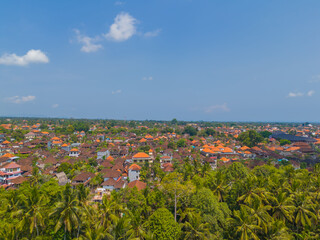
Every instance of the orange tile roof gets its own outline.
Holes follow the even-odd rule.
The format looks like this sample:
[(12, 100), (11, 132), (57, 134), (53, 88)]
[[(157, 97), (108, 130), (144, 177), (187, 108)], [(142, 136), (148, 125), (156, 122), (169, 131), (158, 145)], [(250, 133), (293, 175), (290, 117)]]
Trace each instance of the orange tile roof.
[(222, 152), (225, 153), (232, 153), (233, 152), (231, 148), (225, 147), (227, 148), (224, 148)]
[(128, 168), (134, 171), (138, 171), (142, 169), (141, 168), (140, 166), (136, 164), (133, 164)]
[(135, 158), (149, 158), (151, 157), (147, 154), (143, 152), (140, 152), (136, 154), (132, 157)]
[(115, 159), (111, 156), (109, 156), (108, 155), (107, 160), (112, 161)]
[(220, 159), (224, 162), (226, 162), (230, 161), (230, 159), (223, 157)]
[(146, 188), (146, 183), (142, 182), (138, 180), (136, 180), (131, 182), (128, 184), (129, 189), (130, 188), (132, 188), (137, 187), (137, 188), (139, 191), (145, 188)]
[(251, 149), (249, 147), (245, 146), (241, 147), (240, 149), (244, 151), (245, 150)]
[(12, 158), (16, 156), (10, 153), (7, 153), (5, 154), (1, 157)]

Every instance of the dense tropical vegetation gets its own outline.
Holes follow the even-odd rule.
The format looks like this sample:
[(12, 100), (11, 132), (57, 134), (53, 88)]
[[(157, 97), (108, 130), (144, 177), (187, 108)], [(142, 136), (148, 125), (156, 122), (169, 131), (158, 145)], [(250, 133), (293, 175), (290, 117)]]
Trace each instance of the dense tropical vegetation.
[(251, 170), (247, 169), (240, 163), (233, 163), (230, 167), (211, 170), (207, 167), (186, 162), (174, 172), (166, 175), (160, 174), (157, 179), (145, 177), (149, 187), (141, 191), (134, 189), (126, 188), (118, 192), (112, 192), (110, 196), (104, 196), (101, 203), (91, 202), (90, 188), (80, 185), (74, 188), (70, 185), (60, 186), (54, 178), (48, 178), (34, 170), (34, 175), (17, 190), (0, 190), (0, 239), (160, 239), (320, 239), (320, 226), (320, 165), (315, 165), (312, 172), (302, 169), (296, 170), (290, 165), (277, 168), (272, 165), (258, 166)]

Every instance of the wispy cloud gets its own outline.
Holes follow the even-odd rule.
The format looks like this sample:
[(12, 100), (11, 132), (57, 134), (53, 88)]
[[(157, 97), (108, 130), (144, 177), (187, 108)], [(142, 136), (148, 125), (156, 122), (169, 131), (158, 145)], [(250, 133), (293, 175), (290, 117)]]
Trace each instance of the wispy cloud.
[(32, 63), (47, 63), (49, 62), (49, 58), (41, 50), (37, 50), (31, 49), (25, 55), (21, 56), (19, 56), (13, 53), (14, 54), (5, 54), (0, 57), (0, 64), (7, 65), (26, 66)]
[(118, 89), (120, 90), (112, 91), (112, 93), (113, 95), (122, 93), (122, 90)]
[(59, 104), (54, 104), (53, 103), (52, 108), (58, 108), (59, 106)]
[(153, 79), (153, 77), (151, 76), (147, 77), (143, 77), (142, 80), (147, 81), (152, 81)]
[(313, 90), (311, 90), (307, 92), (307, 96), (311, 97), (312, 96), (314, 95), (315, 91)]
[(81, 48), (81, 51), (84, 52), (89, 53), (98, 51), (98, 50), (103, 48), (101, 44), (97, 44), (98, 41), (100, 41), (102, 40), (98, 37), (92, 38), (84, 35), (80, 33), (81, 32), (77, 29), (74, 30), (76, 34), (77, 41), (83, 45)]
[[(126, 12), (121, 12), (114, 18), (114, 22), (110, 26), (108, 32), (104, 34), (100, 34), (95, 37), (90, 37), (83, 34), (77, 29), (73, 30), (76, 34), (76, 41), (82, 44), (81, 51), (89, 53), (91, 52), (95, 52), (103, 48), (102, 44), (98, 43), (105, 39), (110, 41), (121, 42), (125, 41), (133, 37), (131, 36), (137, 35), (147, 37), (153, 37), (158, 36), (162, 29), (158, 29), (144, 33), (137, 31), (137, 25), (139, 21), (128, 13)], [(121, 5), (125, 3), (117, 0), (114, 5)]]
[(125, 4), (125, 2), (121, 1), (117, 1), (113, 4), (116, 6), (120, 6)]
[(227, 103), (223, 103), (225, 104), (217, 105), (213, 105), (205, 108), (205, 112), (207, 113), (211, 113), (217, 111), (229, 112), (230, 110), (228, 106), (227, 107)]
[(315, 91), (313, 90), (308, 91), (307, 93), (299, 92), (288, 92), (290, 93), (286, 96), (289, 98), (293, 98), (306, 96), (310, 97), (314, 95), (315, 93)]
[(300, 92), (289, 92), (288, 97), (302, 97), (304, 94)]
[(109, 32), (103, 35), (109, 40), (117, 41), (119, 42), (127, 40), (133, 36), (136, 32), (136, 25), (138, 22), (136, 19), (129, 14), (124, 12), (122, 12), (115, 17), (114, 22), (110, 27)]
[(151, 31), (144, 33), (144, 36), (147, 37), (155, 37), (159, 35), (161, 31), (161, 29), (156, 29), (158, 30)]
[(314, 75), (316, 76), (312, 76), (312, 79), (308, 82), (312, 83), (316, 83), (320, 82), (320, 75)]
[(9, 102), (17, 104), (33, 101), (37, 98), (36, 97), (31, 95), (27, 96), (15, 96), (9, 97), (5, 99), (8, 103)]

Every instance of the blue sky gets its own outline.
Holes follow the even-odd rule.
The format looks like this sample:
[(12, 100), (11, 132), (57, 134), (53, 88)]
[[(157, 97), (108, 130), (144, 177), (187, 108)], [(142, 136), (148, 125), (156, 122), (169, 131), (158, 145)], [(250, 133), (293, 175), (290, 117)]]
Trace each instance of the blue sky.
[(193, 120), (220, 121), (319, 121), (320, 79), (320, 1), (257, 1), (171, 0), (83, 1), (79, 0), (61, 1), (6, 1), (0, 1), (0, 116), (30, 116), (122, 119)]

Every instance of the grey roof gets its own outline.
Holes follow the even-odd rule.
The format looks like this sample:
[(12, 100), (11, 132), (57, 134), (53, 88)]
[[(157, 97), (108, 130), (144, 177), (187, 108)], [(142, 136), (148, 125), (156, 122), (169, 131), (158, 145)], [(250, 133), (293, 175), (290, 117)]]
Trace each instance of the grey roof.
[(279, 132), (274, 132), (270, 137), (270, 138), (274, 138), (278, 140), (279, 139), (286, 139), (292, 142), (316, 142), (316, 140), (312, 138), (308, 137), (294, 136), (296, 135), (287, 134), (281, 131), (277, 131)]
[(65, 185), (69, 181), (65, 173), (63, 172), (59, 172), (61, 173), (56, 173), (56, 177), (58, 178), (59, 184), (60, 185)]

